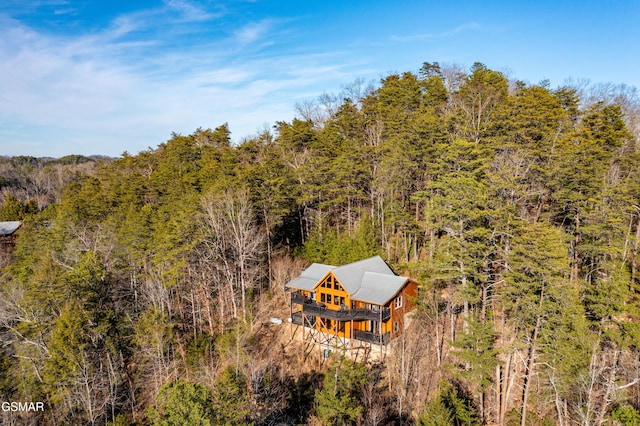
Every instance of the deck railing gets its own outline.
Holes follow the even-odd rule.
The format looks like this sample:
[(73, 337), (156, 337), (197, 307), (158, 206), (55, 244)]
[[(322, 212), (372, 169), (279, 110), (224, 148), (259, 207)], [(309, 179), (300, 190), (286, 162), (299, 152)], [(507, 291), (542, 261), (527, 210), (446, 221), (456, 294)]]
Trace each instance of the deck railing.
[(388, 344), (390, 339), (390, 334), (391, 333), (387, 332), (381, 335), (378, 333), (371, 332), (358, 330), (353, 330), (354, 336), (355, 339), (372, 343), (377, 344)]
[(328, 308), (324, 303), (319, 303), (307, 298), (302, 294), (298, 292), (291, 292), (291, 302), (302, 306), (302, 310), (307, 314), (314, 315), (329, 319), (343, 321), (360, 321), (367, 320), (380, 321), (384, 322), (389, 320), (391, 315), (389, 308), (381, 307), (376, 310), (363, 308), (349, 309), (344, 307), (337, 310)]

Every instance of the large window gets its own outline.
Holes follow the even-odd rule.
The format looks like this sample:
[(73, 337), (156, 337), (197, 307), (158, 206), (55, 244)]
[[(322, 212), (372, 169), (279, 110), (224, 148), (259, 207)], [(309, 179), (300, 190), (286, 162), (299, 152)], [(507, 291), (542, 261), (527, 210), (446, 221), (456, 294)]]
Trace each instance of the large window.
[(399, 295), (395, 300), (395, 308), (401, 308), (403, 303), (402, 296), (403, 295)]

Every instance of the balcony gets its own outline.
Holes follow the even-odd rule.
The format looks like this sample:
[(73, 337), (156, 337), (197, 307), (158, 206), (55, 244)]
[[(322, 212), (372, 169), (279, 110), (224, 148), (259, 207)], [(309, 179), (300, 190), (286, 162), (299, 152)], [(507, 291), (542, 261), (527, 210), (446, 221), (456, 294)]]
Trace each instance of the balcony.
[(382, 336), (378, 333), (369, 332), (365, 331), (357, 330), (353, 330), (353, 337), (358, 340), (364, 341), (375, 344), (388, 344), (390, 339), (390, 334), (389, 332), (382, 334)]
[[(388, 344), (390, 340), (390, 334), (389, 332), (382, 334), (382, 339), (379, 333), (370, 332), (358, 330), (353, 330), (353, 338), (357, 340), (368, 342), (374, 344)], [(303, 325), (303, 316), (302, 312), (297, 312), (292, 314), (292, 324)], [(306, 322), (305, 326), (311, 328), (315, 327), (316, 318), (312, 316), (313, 317), (306, 317)]]
[(298, 292), (291, 292), (291, 302), (302, 306), (302, 310), (305, 314), (318, 316), (329, 319), (341, 321), (360, 321), (367, 320), (380, 321), (384, 322), (390, 320), (390, 308), (381, 307), (376, 310), (372, 309), (360, 308), (355, 309), (341, 308), (338, 310), (330, 309), (323, 303), (319, 303), (307, 298), (302, 294)]
[(301, 293), (296, 291), (295, 291), (291, 293), (291, 303), (302, 304), (310, 301), (310, 299), (306, 297)]
[[(291, 320), (292, 324), (303, 325), (303, 315), (301, 311), (292, 314)], [(307, 316), (306, 319), (306, 324), (304, 324), (304, 326), (309, 327), (315, 327), (316, 321), (316, 317), (314, 316)]]

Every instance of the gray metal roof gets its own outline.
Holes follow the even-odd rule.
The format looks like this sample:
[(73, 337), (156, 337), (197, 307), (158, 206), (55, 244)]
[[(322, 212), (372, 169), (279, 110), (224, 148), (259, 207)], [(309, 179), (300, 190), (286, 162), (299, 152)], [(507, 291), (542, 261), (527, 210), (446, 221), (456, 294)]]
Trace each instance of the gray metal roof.
[(392, 299), (401, 289), (409, 278), (395, 275), (393, 276), (372, 272), (365, 272), (360, 288), (355, 293), (351, 295), (351, 299), (369, 303), (373, 303), (379, 305), (384, 305)]
[(397, 276), (380, 256), (373, 257), (338, 267), (321, 264), (313, 264), (302, 272), (300, 276), (288, 283), (285, 287), (312, 291), (323, 277), (331, 270), (353, 300), (383, 305), (393, 298), (407, 281), (407, 277)]
[(0, 235), (10, 235), (14, 233), (21, 225), (22, 222), (18, 221), (8, 221), (4, 222), (0, 222)]
[(315, 263), (303, 270), (300, 276), (286, 284), (285, 287), (298, 289), (312, 291), (318, 283), (326, 274), (330, 270), (337, 267), (336, 266)]
[(365, 272), (372, 272), (392, 276), (397, 276), (389, 267), (379, 255), (374, 257), (344, 265), (334, 269), (333, 272), (336, 277), (345, 288), (345, 289), (351, 296), (360, 288)]

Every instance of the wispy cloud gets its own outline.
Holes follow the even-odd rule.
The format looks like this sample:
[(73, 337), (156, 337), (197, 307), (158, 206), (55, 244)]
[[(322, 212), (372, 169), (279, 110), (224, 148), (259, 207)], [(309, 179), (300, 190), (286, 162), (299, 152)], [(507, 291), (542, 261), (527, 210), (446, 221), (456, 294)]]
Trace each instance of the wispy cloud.
[(247, 25), (236, 31), (235, 31), (234, 35), (239, 43), (244, 45), (253, 43), (262, 39), (272, 26), (272, 20), (263, 20), (259, 22), (254, 22)]
[(55, 9), (53, 13), (55, 14), (53, 15), (64, 15), (73, 14), (77, 12), (77, 8), (71, 7), (64, 7), (66, 8)]
[[(323, 57), (307, 53), (261, 54), (275, 34), (280, 34), (279, 20), (265, 19), (245, 25), (238, 30), (224, 33), (214, 26), (211, 38), (200, 35), (194, 42), (182, 28), (187, 19), (199, 26), (203, 19), (214, 21), (218, 12), (203, 11), (183, 1), (170, 0), (161, 7), (118, 16), (101, 30), (74, 36), (53, 35), (35, 30), (14, 19), (0, 17), (0, 127), (0, 153), (11, 154), (61, 155), (72, 152), (116, 155), (124, 151), (135, 152), (162, 142), (173, 132), (188, 133), (199, 127), (213, 127), (228, 121), (235, 137), (240, 138), (252, 133), (265, 124), (292, 117), (295, 100), (302, 93), (312, 92), (311, 86), (322, 86), (320, 93), (332, 82), (338, 84), (348, 77), (352, 64), (335, 54)], [(250, 55), (238, 54), (238, 50), (251, 45)]]
[(223, 16), (225, 14), (221, 11), (215, 12), (208, 11), (192, 3), (182, 0), (165, 0), (165, 4), (171, 11), (179, 13), (179, 19), (188, 22), (195, 22), (206, 21)]
[(402, 36), (395, 35), (391, 37), (391, 40), (395, 42), (405, 42), (426, 41), (435, 39), (439, 39), (452, 37), (464, 32), (473, 30), (477, 30), (481, 28), (480, 24), (475, 22), (471, 22), (459, 26), (447, 31), (436, 33), (429, 33), (417, 34)]

